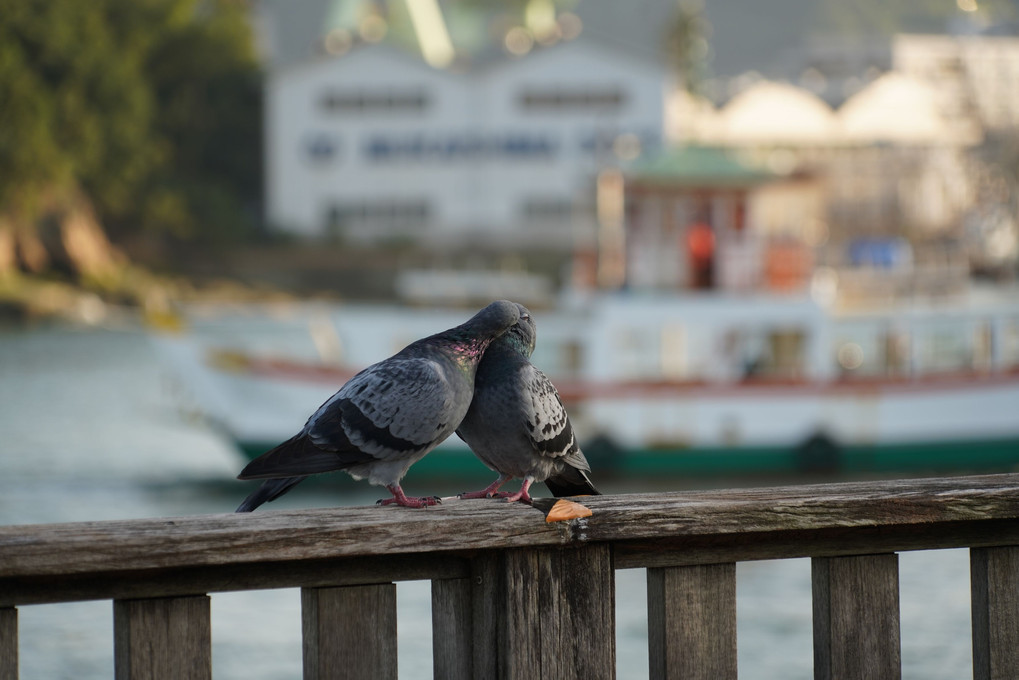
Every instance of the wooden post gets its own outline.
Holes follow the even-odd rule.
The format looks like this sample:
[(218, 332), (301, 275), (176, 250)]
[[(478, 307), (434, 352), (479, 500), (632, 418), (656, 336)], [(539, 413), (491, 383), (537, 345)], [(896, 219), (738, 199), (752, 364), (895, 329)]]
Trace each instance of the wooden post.
[(996, 680), (1016, 677), (1019, 667), (1019, 589), (1019, 547), (1002, 547), (998, 548), (974, 548), (970, 550), (971, 564), (971, 597), (974, 680)]
[(735, 679), (737, 675), (735, 562), (720, 564), (677, 567), (649, 568), (647, 572), (647, 588), (649, 627), (649, 669), (651, 679)]
[(114, 601), (115, 676), (117, 680), (129, 680), (212, 679), (210, 601), (206, 595), (194, 596)]
[(898, 559), (896, 554), (870, 555), (812, 559), (814, 670), (815, 680), (852, 679), (866, 680), (873, 678), (894, 679), (901, 678), (899, 612)]
[(17, 609), (13, 607), (0, 607), (0, 680), (17, 680), (19, 673), (19, 659), (18, 616)]
[(470, 680), (476, 677), (473, 672), (472, 580), (468, 579), (436, 579), (431, 581), (432, 609), (433, 671), (433, 677), (454, 680)]
[(396, 585), (391, 583), (357, 586), (310, 588), (302, 588), (304, 680), (327, 680), (347, 678), (354, 680), (395, 680), (397, 676), (397, 644)]
[(548, 678), (567, 680), (596, 680), (615, 677), (615, 611), (614, 572), (610, 546), (600, 544), (574, 548), (518, 549), (489, 554), (475, 560), (472, 597), (473, 621), (473, 676), (505, 680)]

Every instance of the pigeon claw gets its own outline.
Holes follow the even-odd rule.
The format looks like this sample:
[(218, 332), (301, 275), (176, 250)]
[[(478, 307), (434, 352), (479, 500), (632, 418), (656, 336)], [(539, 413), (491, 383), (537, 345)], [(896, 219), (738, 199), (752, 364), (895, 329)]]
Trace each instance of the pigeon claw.
[(399, 485), (386, 486), (393, 495), (393, 497), (377, 501), (377, 505), (385, 506), (395, 504), (405, 507), (418, 508), (441, 504), (441, 498), (437, 496), (423, 497), (409, 497), (405, 495), (402, 489)]
[(484, 489), (472, 492), (463, 492), (458, 494), (458, 498), (463, 499), (490, 498), (502, 497), (497, 491), (503, 484), (511, 478), (509, 475), (501, 474), (494, 482)]
[(530, 476), (524, 479), (524, 480), (519, 491), (515, 493), (508, 493), (500, 494), (500, 496), (505, 498), (507, 502), (514, 502), (519, 501), (528, 504), (532, 504), (532, 499), (529, 493), (529, 488), (533, 480)]

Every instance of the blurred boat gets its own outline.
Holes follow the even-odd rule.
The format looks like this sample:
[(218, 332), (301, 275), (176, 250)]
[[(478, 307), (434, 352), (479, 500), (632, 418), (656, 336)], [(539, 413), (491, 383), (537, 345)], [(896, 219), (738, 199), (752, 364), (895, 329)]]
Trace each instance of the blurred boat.
[[(784, 297), (642, 296), (615, 294), (575, 301), (537, 315), (540, 339), (533, 360), (556, 384), (598, 476), (726, 475), (783, 474), (799, 472), (912, 473), (1006, 470), (1019, 467), (1019, 302), (944, 304), (835, 315), (809, 300)], [(295, 433), (314, 410), (360, 368), (388, 356), (412, 340), (459, 323), (466, 310), (344, 305), (335, 307), (205, 309), (189, 312), (190, 333), (154, 338), (196, 408), (249, 456), (256, 456)], [(482, 468), (455, 435), (414, 467), (417, 475), (477, 474)]]

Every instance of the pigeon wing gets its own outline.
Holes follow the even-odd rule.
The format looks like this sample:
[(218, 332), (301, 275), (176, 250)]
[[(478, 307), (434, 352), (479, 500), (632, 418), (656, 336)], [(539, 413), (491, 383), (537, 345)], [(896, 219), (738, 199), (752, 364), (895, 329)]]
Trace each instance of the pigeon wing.
[[(579, 451), (572, 426), (565, 408), (554, 386), (544, 373), (528, 363), (522, 367), (519, 376), (522, 381), (522, 387), (525, 398), (523, 402), (527, 411), (525, 429), (528, 438), (535, 451), (540, 455), (555, 459), (565, 459), (572, 464), (572, 459)], [(581, 454), (580, 458), (586, 468), (586, 462)]]
[[(395, 357), (368, 368), (354, 377), (310, 418), (305, 428), (308, 438), (320, 449), (341, 451), (351, 446), (375, 460), (395, 460), (429, 450), (452, 432), (468, 405), (470, 396), (457, 400), (458, 393), (453, 384), (458, 375), (452, 375), (456, 370), (437, 358), (407, 358)], [(458, 401), (468, 402), (458, 406)]]
[(580, 495), (600, 495), (588, 476), (590, 465), (578, 445), (567, 413), (553, 384), (540, 370), (529, 365), (528, 378), (533, 412), (541, 416), (528, 421), (528, 433), (533, 446), (541, 455), (561, 460), (566, 464), (558, 473), (554, 473), (544, 480), (547, 487), (556, 497)]

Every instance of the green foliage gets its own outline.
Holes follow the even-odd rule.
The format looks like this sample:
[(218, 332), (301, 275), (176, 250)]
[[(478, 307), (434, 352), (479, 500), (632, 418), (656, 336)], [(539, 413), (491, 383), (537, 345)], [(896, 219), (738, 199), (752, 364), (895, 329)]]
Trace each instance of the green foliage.
[(122, 236), (145, 229), (182, 238), (214, 241), (243, 232), (251, 223), (260, 183), (260, 85), (245, 2), (223, 0), (0, 0), (0, 185), (0, 213), (25, 226), (39, 214), (83, 192), (92, 202), (102, 222)]
[(693, 94), (700, 94), (703, 83), (707, 76), (707, 67), (710, 48), (708, 40), (712, 28), (704, 14), (702, 3), (696, 0), (686, 0), (679, 3), (671, 22), (666, 28), (665, 39), (665, 48), (670, 65), (682, 88)]

